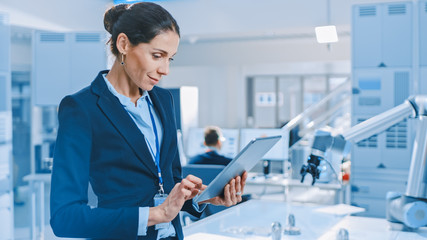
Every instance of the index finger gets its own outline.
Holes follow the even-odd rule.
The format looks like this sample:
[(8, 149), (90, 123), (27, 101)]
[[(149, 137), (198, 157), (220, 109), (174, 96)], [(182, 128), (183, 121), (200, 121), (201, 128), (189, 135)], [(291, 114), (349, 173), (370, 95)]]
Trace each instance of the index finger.
[(203, 185), (202, 180), (199, 178), (193, 175), (189, 174), (190, 175), (187, 175), (185, 179), (186, 179), (196, 185), (195, 188), (200, 189), (202, 189)]

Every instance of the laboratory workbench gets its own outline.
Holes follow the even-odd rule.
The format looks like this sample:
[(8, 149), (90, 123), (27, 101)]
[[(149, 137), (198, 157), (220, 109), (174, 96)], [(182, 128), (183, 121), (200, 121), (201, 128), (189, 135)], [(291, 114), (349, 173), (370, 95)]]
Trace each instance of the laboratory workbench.
[[(271, 239), (270, 235), (272, 223), (278, 221), (282, 227), (282, 239), (306, 239), (304, 240), (317, 239), (324, 240), (337, 239), (337, 234), (342, 227), (349, 233), (349, 239), (356, 240), (385, 239), (389, 240), (418, 239), (427, 239), (427, 229), (421, 228), (414, 232), (392, 231), (389, 224), (385, 219), (375, 218), (358, 217), (330, 212), (329, 213), (318, 211), (325, 208), (325, 206), (289, 203), (279, 201), (257, 200), (250, 200), (203, 219), (184, 227), (184, 232), (185, 238), (189, 240), (198, 239), (202, 237), (206, 240), (212, 239), (221, 240), (246, 239), (255, 239), (264, 240)], [(286, 227), (287, 217), (291, 212), (295, 217), (295, 226), (301, 230), (301, 235), (285, 235), (283, 229)]]

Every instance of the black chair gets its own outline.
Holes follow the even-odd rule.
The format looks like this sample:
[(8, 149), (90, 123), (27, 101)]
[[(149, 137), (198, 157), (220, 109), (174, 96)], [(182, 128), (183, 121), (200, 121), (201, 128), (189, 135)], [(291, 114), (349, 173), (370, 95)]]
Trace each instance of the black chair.
[(221, 165), (201, 164), (188, 164), (182, 167), (182, 177), (184, 178), (188, 175), (190, 174), (195, 176), (201, 178), (203, 182), (203, 184), (207, 185), (223, 170), (225, 166)]

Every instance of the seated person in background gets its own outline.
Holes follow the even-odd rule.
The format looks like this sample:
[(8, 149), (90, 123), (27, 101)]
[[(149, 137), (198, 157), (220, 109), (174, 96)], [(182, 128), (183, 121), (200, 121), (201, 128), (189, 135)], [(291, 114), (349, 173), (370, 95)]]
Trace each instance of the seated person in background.
[(224, 139), (221, 132), (220, 128), (215, 126), (210, 126), (205, 128), (204, 136), (205, 142), (204, 140), (204, 145), (208, 148), (205, 153), (197, 155), (191, 158), (189, 162), (191, 164), (207, 164), (226, 165), (231, 162), (232, 159), (218, 154), (222, 146), (222, 142)]

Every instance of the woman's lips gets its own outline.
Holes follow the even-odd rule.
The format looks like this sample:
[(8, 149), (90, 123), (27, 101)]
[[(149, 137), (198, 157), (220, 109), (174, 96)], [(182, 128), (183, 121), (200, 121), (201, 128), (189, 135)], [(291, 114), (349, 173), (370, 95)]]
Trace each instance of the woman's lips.
[(158, 83), (159, 81), (159, 79), (154, 78), (150, 76), (149, 77), (153, 82)]

